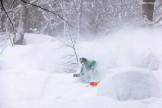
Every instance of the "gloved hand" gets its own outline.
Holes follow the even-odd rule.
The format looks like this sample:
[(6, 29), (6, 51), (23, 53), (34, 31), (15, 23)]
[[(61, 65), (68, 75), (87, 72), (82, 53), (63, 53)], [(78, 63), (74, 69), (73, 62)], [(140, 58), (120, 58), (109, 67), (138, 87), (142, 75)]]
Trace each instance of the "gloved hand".
[(90, 66), (87, 66), (86, 69), (88, 72), (90, 70)]
[(85, 73), (81, 73), (82, 77), (84, 74)]
[(73, 74), (73, 77), (80, 77), (80, 74)]

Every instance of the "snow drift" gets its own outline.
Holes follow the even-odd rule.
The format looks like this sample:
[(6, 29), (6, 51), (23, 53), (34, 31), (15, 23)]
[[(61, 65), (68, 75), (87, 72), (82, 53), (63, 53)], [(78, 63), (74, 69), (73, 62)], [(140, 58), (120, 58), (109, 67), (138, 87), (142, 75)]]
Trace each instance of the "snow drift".
[(115, 74), (109, 78), (106, 78), (106, 80), (102, 82), (98, 89), (98, 95), (101, 96), (106, 96), (112, 98), (116, 100), (122, 101), (129, 100), (137, 100), (149, 98), (154, 97), (158, 97), (160, 93), (160, 89), (158, 83), (158, 81), (151, 75), (145, 72), (135, 71), (133, 72), (124, 72), (116, 74)]

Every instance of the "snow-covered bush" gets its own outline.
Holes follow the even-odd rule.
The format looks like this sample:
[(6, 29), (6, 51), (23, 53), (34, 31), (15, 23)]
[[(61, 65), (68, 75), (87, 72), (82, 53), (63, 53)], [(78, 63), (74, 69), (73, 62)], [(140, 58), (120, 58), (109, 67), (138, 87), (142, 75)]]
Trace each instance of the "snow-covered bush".
[(151, 75), (147, 73), (143, 72), (123, 72), (111, 76), (111, 77), (105, 79), (100, 85), (98, 89), (98, 95), (102, 96), (106, 96), (112, 98), (116, 100), (122, 101), (129, 100), (137, 100), (144, 99), (152, 97), (155, 97), (159, 95), (160, 93), (160, 89), (158, 83), (158, 81)]

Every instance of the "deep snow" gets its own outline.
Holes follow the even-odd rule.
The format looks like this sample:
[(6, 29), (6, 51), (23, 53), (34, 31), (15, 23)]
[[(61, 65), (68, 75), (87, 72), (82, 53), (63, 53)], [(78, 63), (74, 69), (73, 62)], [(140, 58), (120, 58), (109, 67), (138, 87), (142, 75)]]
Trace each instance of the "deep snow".
[(153, 97), (159, 97), (160, 91), (159, 84), (155, 77), (154, 77), (150, 74), (147, 72), (140, 70), (142, 71), (133, 70), (129, 70), (131, 71), (126, 71), (121, 73), (115, 74), (112, 76), (108, 78), (106, 78), (106, 80), (101, 82), (98, 90), (98, 95), (101, 96), (106, 96), (112, 98), (116, 100), (122, 101), (131, 100), (138, 100), (145, 99)]
[[(162, 69), (161, 65), (162, 57), (162, 52), (161, 48), (162, 44), (162, 39), (161, 35), (162, 33), (161, 28), (151, 29), (135, 29), (125, 28), (125, 29), (118, 31), (107, 36), (102, 36), (102, 38), (91, 41), (80, 40), (79, 45), (79, 57), (85, 57), (89, 59), (93, 59), (97, 61), (98, 65), (98, 71), (102, 73), (103, 79), (98, 87), (92, 87), (88, 84), (81, 81), (73, 78), (71, 73), (64, 73), (64, 67), (65, 56), (69, 54), (71, 49), (67, 48), (61, 46), (59, 41), (55, 38), (49, 36), (32, 34), (27, 34), (25, 37), (25, 45), (12, 47), (7, 47), (0, 57), (0, 63), (3, 68), (0, 72), (0, 98), (1, 108), (77, 108), (91, 108), (89, 107), (98, 108), (105, 108), (109, 107), (118, 108), (139, 108), (143, 107), (154, 108), (161, 108), (162, 102), (161, 93), (162, 95), (162, 72), (161, 74)], [(155, 88), (159, 88), (160, 93), (154, 95), (149, 98), (137, 100), (119, 101), (112, 98), (106, 95), (99, 96), (97, 92), (104, 91), (108, 91), (109, 87), (103, 86), (109, 84), (109, 78), (111, 77), (113, 83), (117, 83), (120, 85), (123, 81), (127, 81), (129, 76), (123, 79), (117, 80), (112, 76), (118, 75), (125, 76), (123, 73), (131, 71), (138, 71), (144, 71), (148, 74), (153, 77), (158, 81), (159, 85), (153, 84)], [(139, 83), (141, 89), (145, 83)], [(147, 83), (147, 78), (144, 73), (144, 77)], [(152, 87), (152, 85), (147, 85), (148, 88)], [(131, 86), (131, 78), (129, 83)], [(115, 87), (112, 83), (111, 87)], [(124, 85), (119, 88), (124, 88)], [(135, 92), (139, 90), (137, 89)]]

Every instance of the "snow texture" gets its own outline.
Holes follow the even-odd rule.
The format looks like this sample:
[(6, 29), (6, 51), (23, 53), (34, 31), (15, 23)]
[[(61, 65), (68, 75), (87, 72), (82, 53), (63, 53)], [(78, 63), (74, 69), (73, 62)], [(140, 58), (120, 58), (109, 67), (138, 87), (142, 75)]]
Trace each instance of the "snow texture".
[(98, 95), (101, 96), (106, 96), (112, 98), (116, 100), (122, 101), (129, 100), (137, 100), (149, 98), (154, 97), (158, 97), (159, 93), (160, 93), (160, 89), (158, 83), (158, 81), (151, 75), (145, 72), (141, 71), (137, 71), (131, 72), (132, 71), (128, 72), (124, 72), (116, 74), (110, 77), (111, 78), (106, 78), (106, 80), (101, 83), (98, 89)]
[[(53, 37), (42, 35), (30, 34), (26, 34), (25, 38), (25, 42), (23, 46), (18, 45), (13, 47), (7, 46), (7, 47), (0, 56), (0, 63), (1, 67), (0, 76), (0, 108), (77, 108), (105, 108), (109, 107), (116, 108), (161, 108), (162, 104), (162, 65), (161, 67), (162, 59), (162, 52), (161, 47), (162, 45), (161, 28), (143, 29), (132, 28), (128, 27), (107, 36), (98, 37), (100, 39), (88, 40), (84, 39), (79, 41), (79, 57), (85, 57), (91, 60), (96, 60), (97, 64), (97, 70), (102, 73), (103, 78), (98, 87), (92, 87), (88, 84), (72, 77), (73, 73), (64, 73), (64, 67), (65, 57), (72, 52), (70, 48), (62, 47), (60, 41)], [(80, 72), (80, 66), (77, 71)], [(128, 100), (126, 101), (117, 101), (119, 100)]]

